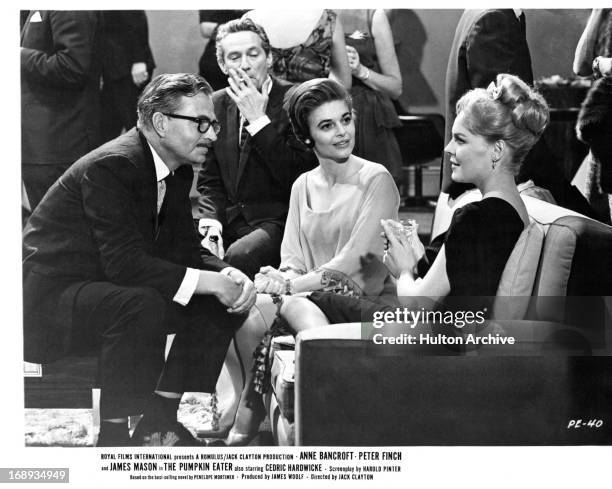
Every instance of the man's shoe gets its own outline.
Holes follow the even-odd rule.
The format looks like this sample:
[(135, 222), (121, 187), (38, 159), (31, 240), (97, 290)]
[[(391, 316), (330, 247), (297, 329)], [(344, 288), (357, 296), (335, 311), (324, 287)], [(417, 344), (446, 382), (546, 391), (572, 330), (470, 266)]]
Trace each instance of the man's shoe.
[(189, 430), (182, 424), (176, 421), (165, 424), (162, 426), (156, 426), (148, 422), (146, 414), (137, 425), (131, 438), (131, 445), (136, 446), (203, 446), (202, 442), (195, 438)]

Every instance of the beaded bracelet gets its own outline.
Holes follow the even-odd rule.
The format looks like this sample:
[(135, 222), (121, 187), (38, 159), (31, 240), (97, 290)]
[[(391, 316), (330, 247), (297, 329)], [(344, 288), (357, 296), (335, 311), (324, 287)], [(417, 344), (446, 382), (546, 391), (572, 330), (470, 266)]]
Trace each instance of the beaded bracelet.
[(293, 291), (293, 287), (290, 279), (286, 279), (285, 282), (285, 295), (292, 295)]

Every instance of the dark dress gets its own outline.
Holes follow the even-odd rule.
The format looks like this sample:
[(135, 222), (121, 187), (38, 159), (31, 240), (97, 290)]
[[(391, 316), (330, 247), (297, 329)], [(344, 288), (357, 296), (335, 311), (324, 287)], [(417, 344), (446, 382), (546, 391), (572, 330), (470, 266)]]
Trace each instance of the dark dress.
[(271, 73), (277, 77), (295, 83), (299, 83), (316, 78), (326, 78), (329, 74), (331, 63), (331, 54), (332, 40), (336, 22), (336, 13), (331, 10), (325, 9), (315, 27), (308, 38), (301, 44), (288, 48), (279, 48), (271, 47), (273, 58)]
[[(216, 55), (216, 38), (218, 25), (214, 30), (199, 61), (199, 74), (205, 78), (215, 91), (227, 86), (227, 76), (223, 74), (218, 65)], [(220, 25), (235, 19), (241, 18), (243, 14), (248, 10), (199, 10), (199, 22), (213, 22)]]
[[(490, 301), (496, 294), (499, 282), (506, 263), (524, 227), (524, 223), (512, 205), (500, 198), (492, 197), (466, 205), (455, 212), (445, 238), (446, 268), (451, 290), (444, 303), (447, 309), (479, 310), (489, 306)], [(309, 297), (325, 314), (332, 323), (351, 322), (366, 320), (375, 310), (391, 310), (399, 306), (399, 302), (391, 306), (373, 298), (365, 301), (322, 292), (313, 292)]]
[[(353, 76), (351, 93), (353, 100), (353, 104), (357, 114), (356, 121), (356, 141), (353, 153), (368, 160), (383, 164), (397, 181), (401, 177), (402, 164), (400, 150), (393, 129), (401, 125), (395, 108), (389, 95), (377, 90), (372, 89), (357, 78)], [(345, 42), (357, 50), (362, 65), (376, 72), (381, 72), (378, 62), (374, 40), (372, 33), (372, 20), (375, 10), (358, 9), (356, 10), (344, 9), (339, 11), (339, 16), (345, 31)]]

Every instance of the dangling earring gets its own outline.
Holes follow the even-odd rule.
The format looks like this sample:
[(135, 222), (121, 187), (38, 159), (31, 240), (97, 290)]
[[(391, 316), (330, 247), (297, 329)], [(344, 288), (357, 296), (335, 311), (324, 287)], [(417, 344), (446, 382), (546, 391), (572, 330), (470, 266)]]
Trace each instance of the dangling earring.
[(498, 162), (498, 159), (492, 159), (491, 162), (491, 167), (494, 171), (496, 167), (496, 163)]

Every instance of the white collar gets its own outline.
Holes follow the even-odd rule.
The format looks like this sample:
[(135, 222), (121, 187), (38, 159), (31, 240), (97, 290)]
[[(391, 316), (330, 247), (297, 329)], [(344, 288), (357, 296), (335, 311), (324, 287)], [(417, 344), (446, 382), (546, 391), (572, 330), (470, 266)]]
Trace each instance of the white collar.
[(152, 145), (147, 141), (147, 145), (148, 144), (151, 150), (155, 167), (156, 181), (159, 182), (165, 178), (171, 173), (169, 169), (154, 149)]
[(273, 83), (271, 78), (269, 74), (264, 82), (263, 81), (262, 88), (262, 93), (264, 89), (266, 92), (269, 96), (272, 87), (272, 83)]
[(523, 9), (521, 8), (513, 8), (513, 10), (517, 19), (519, 19), (523, 12)]

